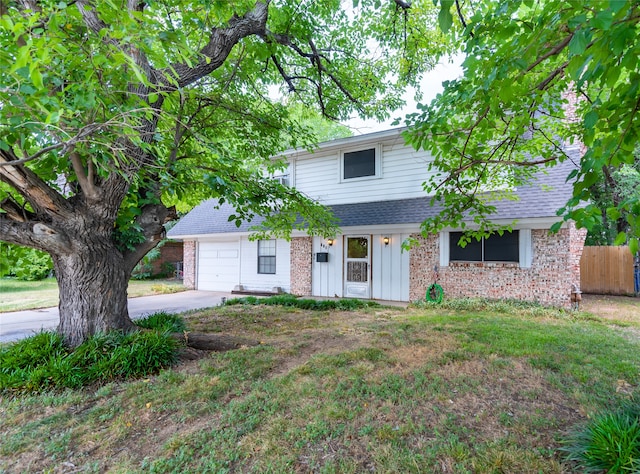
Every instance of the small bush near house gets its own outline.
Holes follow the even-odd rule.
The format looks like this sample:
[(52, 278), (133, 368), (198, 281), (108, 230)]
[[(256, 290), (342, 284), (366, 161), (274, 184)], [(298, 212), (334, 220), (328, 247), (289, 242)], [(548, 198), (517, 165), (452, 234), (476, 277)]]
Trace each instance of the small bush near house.
[(294, 307), (307, 310), (316, 310), (320, 311), (327, 310), (344, 310), (348, 311), (372, 307), (380, 307), (379, 303), (373, 301), (352, 299), (322, 300), (306, 299), (298, 298), (292, 295), (278, 295), (270, 297), (260, 298), (252, 296), (227, 300), (226, 305), (272, 305)]
[(4, 346), (0, 350), (0, 392), (41, 392), (46, 390), (68, 388), (75, 389), (98, 382), (103, 383), (111, 380), (135, 378), (153, 374), (172, 365), (176, 358), (180, 343), (169, 334), (175, 328), (184, 327), (184, 323), (174, 316), (165, 313), (160, 315), (150, 315), (144, 323), (153, 330), (124, 334), (116, 332), (94, 336), (73, 351), (65, 347), (60, 336), (51, 332), (42, 332), (29, 338)]
[(576, 462), (580, 468), (580, 472), (590, 473), (605, 472), (610, 474), (621, 473), (640, 473), (640, 406), (637, 402), (627, 404), (616, 412), (609, 412), (598, 415), (572, 434), (567, 441), (568, 445), (565, 449), (568, 460)]
[(465, 298), (455, 298), (453, 299), (444, 299), (441, 303), (437, 303), (421, 300), (410, 303), (412, 307), (421, 308), (441, 309), (455, 311), (490, 311), (494, 313), (507, 314), (517, 310), (521, 314), (532, 316), (547, 316), (567, 313), (564, 309), (544, 306), (538, 303), (512, 299)]

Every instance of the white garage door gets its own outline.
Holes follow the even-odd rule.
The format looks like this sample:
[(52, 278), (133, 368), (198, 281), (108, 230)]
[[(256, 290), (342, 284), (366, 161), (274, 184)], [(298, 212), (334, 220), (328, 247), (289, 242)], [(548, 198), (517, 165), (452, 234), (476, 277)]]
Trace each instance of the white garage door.
[(198, 252), (198, 289), (210, 291), (231, 291), (239, 282), (239, 241), (226, 241), (224, 242), (200, 242)]

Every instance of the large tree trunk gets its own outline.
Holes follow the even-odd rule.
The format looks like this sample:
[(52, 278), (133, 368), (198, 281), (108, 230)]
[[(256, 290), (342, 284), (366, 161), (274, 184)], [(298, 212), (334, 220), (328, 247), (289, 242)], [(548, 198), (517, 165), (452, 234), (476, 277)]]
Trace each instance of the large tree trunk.
[(76, 236), (83, 240), (74, 242), (75, 253), (53, 256), (54, 264), (60, 292), (60, 301), (59, 305), (60, 321), (58, 332), (63, 336), (65, 343), (71, 347), (76, 347), (93, 334), (115, 330), (129, 331), (134, 327), (128, 315), (127, 294), (129, 272), (121, 254), (111, 242), (102, 241), (89, 235)]

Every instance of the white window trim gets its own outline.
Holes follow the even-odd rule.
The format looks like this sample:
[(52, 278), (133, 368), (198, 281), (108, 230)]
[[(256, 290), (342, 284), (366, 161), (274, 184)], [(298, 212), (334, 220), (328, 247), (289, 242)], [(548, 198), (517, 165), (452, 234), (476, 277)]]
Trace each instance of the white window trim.
[[(257, 268), (256, 270), (258, 275), (273, 275), (277, 274), (277, 239), (259, 239), (256, 244), (257, 256)], [(271, 258), (271, 257), (275, 258), (275, 263), (274, 272), (260, 272), (260, 257), (267, 257)], [(274, 242), (273, 255), (261, 255), (260, 242)]]
[[(523, 228), (520, 229), (516, 228), (519, 232), (519, 261), (518, 263), (520, 268), (529, 268), (532, 266), (533, 254), (533, 250), (531, 234), (531, 229)], [(440, 267), (448, 267), (450, 263), (450, 231), (442, 231), (439, 235), (440, 259)]]
[[(370, 146), (362, 146), (346, 148), (340, 150), (339, 171), (339, 183), (345, 183), (369, 180), (382, 178), (382, 147), (380, 143)], [(375, 175), (352, 178), (344, 178), (344, 154), (349, 153), (367, 150), (373, 148), (375, 151)]]

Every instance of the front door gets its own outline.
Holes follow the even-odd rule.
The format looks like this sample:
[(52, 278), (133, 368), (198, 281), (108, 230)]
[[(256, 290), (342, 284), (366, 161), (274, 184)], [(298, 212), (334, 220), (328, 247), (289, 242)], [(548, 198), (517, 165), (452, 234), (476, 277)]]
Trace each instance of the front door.
[(371, 297), (371, 266), (370, 261), (371, 257), (370, 244), (370, 236), (345, 236), (345, 266), (344, 273), (345, 277), (344, 286), (344, 297), (366, 298), (367, 299)]

